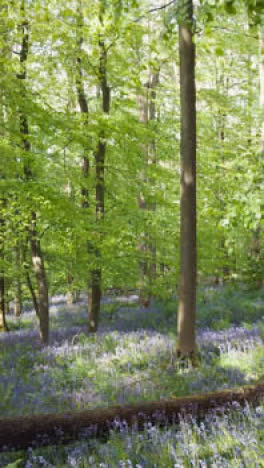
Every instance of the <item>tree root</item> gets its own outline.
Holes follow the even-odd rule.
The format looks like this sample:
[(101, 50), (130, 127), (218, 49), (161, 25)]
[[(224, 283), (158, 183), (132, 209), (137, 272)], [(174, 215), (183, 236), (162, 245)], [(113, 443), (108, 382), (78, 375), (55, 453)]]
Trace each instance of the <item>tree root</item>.
[(264, 398), (264, 381), (256, 385), (246, 386), (234, 389), (229, 389), (216, 392), (157, 401), (137, 403), (129, 405), (87, 410), (78, 413), (33, 415), (23, 417), (0, 419), (0, 450), (3, 451), (11, 449), (16, 450), (54, 444), (67, 443), (82, 438), (107, 438), (111, 429), (118, 429), (119, 423), (125, 421), (130, 428), (135, 423), (138, 429), (142, 429), (145, 423), (149, 421), (160, 426), (178, 421), (180, 416), (191, 415), (201, 420), (209, 410), (216, 410), (235, 401), (242, 405), (248, 402), (254, 404)]

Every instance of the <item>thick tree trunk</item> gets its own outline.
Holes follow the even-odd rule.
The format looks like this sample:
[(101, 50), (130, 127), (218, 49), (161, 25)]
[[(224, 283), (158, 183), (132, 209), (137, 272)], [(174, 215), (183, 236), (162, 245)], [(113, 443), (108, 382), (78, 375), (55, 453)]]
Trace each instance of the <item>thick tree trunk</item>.
[(121, 422), (120, 427), (125, 421), (130, 428), (136, 423), (138, 430), (142, 430), (148, 421), (161, 427), (178, 422), (180, 417), (188, 415), (196, 417), (198, 421), (203, 419), (210, 410), (222, 415), (222, 409), (226, 404), (230, 408), (233, 402), (238, 402), (239, 406), (233, 407), (233, 411), (240, 411), (242, 406), (248, 403), (256, 404), (264, 398), (264, 382), (257, 385), (225, 390), (217, 392), (171, 399), (139, 403), (123, 406), (109, 407), (83, 411), (78, 413), (37, 415), (6, 419), (0, 419), (0, 451), (25, 449), (29, 447), (35, 447), (56, 444), (68, 443), (72, 441), (84, 438), (86, 440), (96, 437), (106, 439), (109, 435), (111, 429), (117, 428), (117, 422)]
[(179, 27), (180, 74), (181, 127), (181, 198), (180, 202), (181, 210), (181, 214), (180, 283), (178, 317), (178, 335), (177, 348), (179, 356), (192, 356), (195, 351), (195, 325), (196, 303), (196, 102), (195, 79), (195, 49), (192, 30), (193, 26), (193, 9), (192, 0), (184, 2), (183, 12), (185, 16)]

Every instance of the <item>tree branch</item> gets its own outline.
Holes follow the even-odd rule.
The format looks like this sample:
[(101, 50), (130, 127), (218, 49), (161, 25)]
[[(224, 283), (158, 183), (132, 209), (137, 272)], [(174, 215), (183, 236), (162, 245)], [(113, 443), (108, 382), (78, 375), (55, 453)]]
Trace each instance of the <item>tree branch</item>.
[(176, 0), (171, 0), (171, 1), (164, 5), (159, 7), (154, 7), (148, 10), (146, 13), (135, 20), (134, 21), (134, 22), (138, 22), (146, 16), (146, 14), (153, 13), (167, 8), (176, 2), (174, 1)]

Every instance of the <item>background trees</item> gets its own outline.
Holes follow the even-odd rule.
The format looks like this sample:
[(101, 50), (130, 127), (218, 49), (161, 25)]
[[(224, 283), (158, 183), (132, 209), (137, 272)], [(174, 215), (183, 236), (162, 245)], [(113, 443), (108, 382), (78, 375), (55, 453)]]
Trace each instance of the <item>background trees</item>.
[[(2, 3), (1, 12), (1, 80), (0, 103), (1, 138), (0, 182), (1, 217), (1, 253), (0, 278), (4, 285), (1, 312), (11, 298), (29, 297), (29, 288), (37, 310), (45, 305), (45, 321), (48, 316), (48, 293), (65, 292), (68, 286), (72, 292), (92, 288), (89, 320), (98, 323), (101, 290), (110, 288), (133, 289), (143, 285), (143, 296), (165, 298), (176, 293), (179, 281), (180, 205), (180, 95), (177, 5), (173, 2), (165, 8), (161, 2), (154, 7), (147, 2), (62, 2), (58, 0), (31, 3), (26, 1), (19, 4)], [(260, 145), (263, 119), (260, 102), (260, 73), (263, 53), (259, 43), (262, 27), (253, 22), (246, 2), (229, 2), (216, 8), (202, 2), (196, 8), (194, 31), (197, 61), (198, 209), (198, 278), (200, 282), (210, 278), (216, 281), (242, 281), (251, 287), (259, 287), (263, 280), (262, 256), (263, 246), (263, 159)], [(32, 245), (42, 250), (33, 256), (45, 259), (45, 299), (40, 299), (40, 281), (32, 260)], [(147, 96), (148, 116), (145, 120), (139, 118), (138, 96)], [(146, 274), (143, 283), (139, 277), (140, 266), (145, 265)], [(25, 39), (28, 34), (28, 53), (25, 58)], [(144, 196), (145, 209), (137, 202)], [(236, 9), (235, 16), (230, 15), (230, 8)]]

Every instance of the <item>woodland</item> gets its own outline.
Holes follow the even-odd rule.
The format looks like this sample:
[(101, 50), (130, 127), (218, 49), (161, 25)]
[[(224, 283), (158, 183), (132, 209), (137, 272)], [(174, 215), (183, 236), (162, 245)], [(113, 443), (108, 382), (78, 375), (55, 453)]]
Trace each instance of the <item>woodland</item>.
[(70, 467), (141, 468), (146, 467), (264, 467), (264, 34), (264, 5), (262, 0), (0, 0), (0, 468)]

